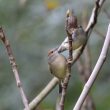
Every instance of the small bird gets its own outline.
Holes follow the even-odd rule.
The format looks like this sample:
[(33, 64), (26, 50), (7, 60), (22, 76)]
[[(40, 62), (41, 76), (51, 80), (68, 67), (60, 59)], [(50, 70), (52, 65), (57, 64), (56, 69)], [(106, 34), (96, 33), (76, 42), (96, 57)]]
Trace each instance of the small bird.
[[(81, 46), (85, 44), (86, 40), (87, 40), (86, 35), (82, 27), (80, 27), (82, 26), (78, 27), (75, 29), (74, 30), (72, 34), (72, 46), (73, 52), (77, 49), (81, 47)], [(60, 47), (58, 49), (59, 54), (60, 53), (64, 51), (69, 49), (68, 36), (62, 43)]]
[(72, 46), (73, 50), (74, 50), (78, 48), (83, 45), (84, 45), (85, 41), (87, 40), (86, 35), (81, 25), (80, 27), (79, 27), (75, 29), (74, 30), (72, 34), (72, 40), (73, 38)]
[[(86, 40), (87, 40), (85, 31), (83, 30), (82, 26), (78, 26), (77, 22), (77, 18), (74, 14), (72, 10), (68, 10), (66, 16), (67, 14), (66, 23), (66, 29), (69, 33), (70, 34), (72, 35), (72, 48), (74, 53), (74, 50), (78, 49), (80, 47), (85, 44)], [(60, 47), (58, 49), (59, 54), (61, 52), (69, 49), (69, 47), (68, 36), (62, 43)]]
[(59, 79), (60, 82), (59, 87), (59, 93), (63, 92), (62, 91), (62, 86), (61, 85), (63, 84), (61, 84), (63, 81), (66, 75), (67, 71), (67, 59), (61, 54), (57, 52), (59, 51), (55, 50), (51, 50), (50, 52), (49, 50), (48, 57), (48, 61), (49, 67), (51, 74), (52, 74)]

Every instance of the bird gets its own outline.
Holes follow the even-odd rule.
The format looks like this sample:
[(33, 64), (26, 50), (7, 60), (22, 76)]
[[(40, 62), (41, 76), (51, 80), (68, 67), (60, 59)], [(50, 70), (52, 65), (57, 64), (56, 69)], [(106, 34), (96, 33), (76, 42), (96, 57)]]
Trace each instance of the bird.
[[(78, 26), (80, 27), (75, 28), (73, 32), (72, 33), (72, 48), (73, 52), (77, 49), (81, 47), (83, 45), (84, 45), (87, 39), (86, 34), (82, 27), (83, 26)], [(66, 38), (65, 39), (61, 44), (59, 48), (57, 49), (59, 53), (60, 53), (64, 51), (69, 50), (69, 44), (68, 37)]]
[[(73, 10), (67, 10), (66, 17), (66, 30), (68, 34), (69, 32), (69, 35), (72, 35), (72, 49), (74, 53), (74, 49), (75, 50), (79, 48), (83, 45), (84, 45), (87, 39), (86, 36), (86, 34), (82, 26), (79, 26), (77, 22), (77, 17), (74, 15)], [(69, 41), (67, 36), (64, 41), (62, 43), (58, 49), (59, 54), (60, 53), (66, 50), (69, 50)]]
[(54, 50), (50, 50), (48, 54), (48, 61), (49, 67), (51, 74), (58, 78), (59, 80), (59, 93), (63, 92), (62, 91), (62, 82), (63, 82), (65, 77), (67, 73), (67, 60), (65, 56), (59, 53), (57, 52), (59, 51), (52, 49)]

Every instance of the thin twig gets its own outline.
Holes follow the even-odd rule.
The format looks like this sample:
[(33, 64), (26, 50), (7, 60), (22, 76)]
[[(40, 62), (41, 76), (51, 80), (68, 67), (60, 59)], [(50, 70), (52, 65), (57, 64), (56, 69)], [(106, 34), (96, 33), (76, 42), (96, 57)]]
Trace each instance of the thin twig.
[[(105, 1), (106, 0), (97, 0), (95, 4), (95, 7), (93, 9), (89, 22), (85, 30), (87, 37), (87, 39), (89, 39), (89, 37), (93, 29), (97, 22), (98, 16), (102, 6)], [(73, 53), (78, 55), (73, 55), (76, 57), (73, 57), (73, 65), (75, 63), (82, 53), (85, 47), (87, 42), (85, 42), (85, 45), (81, 46), (83, 47), (79, 49), (81, 50), (77, 51), (77, 53)], [(88, 41), (89, 40), (87, 40), (87, 41)]]
[[(67, 74), (64, 80), (62, 88), (62, 91), (60, 103), (60, 110), (64, 110), (64, 105), (66, 93), (69, 81), (71, 72), (71, 68), (72, 54), (73, 50), (72, 49), (72, 35), (73, 34), (69, 33), (70, 28), (69, 30), (68, 26), (69, 28), (68, 23), (70, 21), (66, 20), (66, 31), (68, 36), (69, 44), (69, 54), (68, 63)], [(70, 12), (70, 10), (68, 10), (67, 13), (67, 17), (71, 17), (69, 16), (68, 15)], [(74, 16), (70, 16), (72, 17)]]
[(72, 109), (75, 110), (80, 110), (83, 103), (90, 90), (98, 75), (106, 59), (109, 47), (110, 41), (110, 24), (109, 24), (107, 33), (104, 43), (101, 53), (97, 62), (89, 79), (85, 85), (81, 94), (74, 108)]
[(64, 80), (62, 88), (62, 92), (61, 96), (60, 105), (59, 106), (60, 110), (64, 110), (64, 105), (65, 99), (67, 88), (69, 81), (70, 77), (70, 73), (68, 72)]
[(92, 14), (90, 18), (89, 22), (85, 30), (85, 31), (88, 35), (89, 32), (89, 35), (94, 26), (97, 22), (98, 16), (99, 13), (103, 4), (106, 0), (96, 0), (95, 7), (93, 9)]
[[(95, 23), (94, 23), (94, 25), (92, 26), (92, 29), (91, 29), (90, 25), (94, 22), (95, 22), (95, 19), (97, 19), (98, 18), (98, 15), (97, 14), (95, 14), (96, 11), (95, 10), (100, 10), (105, 0), (100, 0), (99, 2), (100, 2), (100, 6), (97, 8), (94, 7), (93, 11), (92, 12), (88, 25), (89, 24), (89, 26), (87, 26), (87, 28), (85, 29), (85, 31), (87, 35), (87, 38), (88, 38), (88, 36), (90, 36), (91, 33), (89, 32), (91, 30), (92, 33), (92, 30), (94, 27), (95, 26)], [(86, 45), (86, 42), (85, 45), (79, 48), (76, 52), (73, 53), (73, 62), (72, 63), (74, 64), (80, 56), (81, 55), (84, 49), (85, 46)], [(39, 98), (39, 100), (41, 100), (44, 99), (44, 97), (46, 97), (51, 88), (46, 91), (44, 97)], [(52, 85), (54, 87), (57, 84), (55, 83)], [(38, 105), (38, 102), (36, 101), (36, 103), (34, 105)], [(68, 41), (67, 37), (64, 41)], [(63, 43), (60, 45), (60, 47), (65, 43)], [(31, 105), (29, 104), (30, 106), (29, 106), (31, 108)], [(51, 82), (49, 83), (51, 85)], [(100, 11), (98, 13), (99, 14)], [(47, 87), (48, 85), (46, 86)], [(39, 95), (37, 97), (38, 97)], [(33, 101), (31, 103), (32, 103)], [(97, 16), (96, 16), (97, 15)], [(91, 18), (92, 17), (92, 18)], [(88, 34), (89, 33), (89, 34)], [(39, 103), (40, 104), (40, 103)], [(33, 108), (34, 108), (34, 107)]]
[(23, 103), (26, 109), (27, 110), (31, 110), (29, 108), (28, 101), (24, 92), (21, 81), (20, 80), (18, 71), (15, 59), (12, 52), (9, 42), (5, 36), (4, 32), (1, 26), (0, 29), (0, 38), (5, 46), (7, 51), (10, 63), (11, 67), (12, 65), (12, 70), (14, 74), (16, 81), (18, 89), (19, 88)]
[[(74, 51), (73, 56), (73, 60), (72, 64), (74, 64), (80, 56), (82, 53), (86, 45), (90, 35), (93, 29), (97, 22), (98, 16), (102, 6), (104, 5), (102, 4), (106, 1), (104, 0), (97, 0), (93, 9), (92, 12), (90, 19), (86, 28), (85, 31), (87, 37), (87, 41), (85, 43), (82, 47), (80, 47), (78, 51)], [(59, 45), (58, 51), (61, 52), (65, 51), (67, 47), (69, 46), (64, 44), (66, 43), (67, 44), (68, 38), (65, 38), (65, 39), (60, 46)], [(64, 47), (66, 46), (67, 46), (65, 49)], [(62, 46), (63, 47), (63, 51), (62, 48)]]

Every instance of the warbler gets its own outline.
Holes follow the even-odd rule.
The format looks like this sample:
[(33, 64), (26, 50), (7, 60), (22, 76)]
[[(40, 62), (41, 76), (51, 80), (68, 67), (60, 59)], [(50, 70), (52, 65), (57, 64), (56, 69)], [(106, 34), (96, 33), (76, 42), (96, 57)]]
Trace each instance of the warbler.
[(67, 61), (65, 57), (66, 56), (61, 55), (63, 54), (58, 53), (58, 51), (54, 50), (56, 51), (52, 50), (50, 52), (49, 50), (48, 57), (48, 61), (49, 67), (51, 74), (52, 74), (56, 77), (58, 78), (60, 83), (59, 84), (59, 93), (61, 93), (62, 89), (61, 84), (62, 86), (61, 82), (62, 83), (67, 73)]
[[(68, 10), (66, 16), (67, 14), (66, 21), (66, 30), (72, 37), (72, 48), (74, 53), (74, 50), (78, 49), (79, 47), (85, 44), (86, 40), (87, 40), (85, 31), (83, 30), (82, 26), (78, 26), (77, 19), (77, 18), (74, 14), (72, 10)], [(60, 47), (58, 48), (58, 52), (61, 52), (69, 49), (69, 47), (68, 36), (62, 43)]]

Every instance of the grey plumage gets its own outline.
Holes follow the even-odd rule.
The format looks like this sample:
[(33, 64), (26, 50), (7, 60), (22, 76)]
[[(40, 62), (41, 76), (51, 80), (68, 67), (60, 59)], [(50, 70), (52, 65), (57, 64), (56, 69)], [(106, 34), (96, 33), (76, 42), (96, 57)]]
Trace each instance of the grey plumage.
[[(84, 45), (84, 44), (86, 41), (87, 40), (86, 35), (82, 27), (80, 26), (81, 27), (77, 27), (77, 28), (73, 30), (72, 36), (72, 40), (73, 40), (72, 44), (73, 52), (76, 48), (77, 50), (80, 46)], [(60, 47), (58, 48), (58, 52), (61, 52), (69, 49), (68, 38), (68, 36), (62, 43)]]

